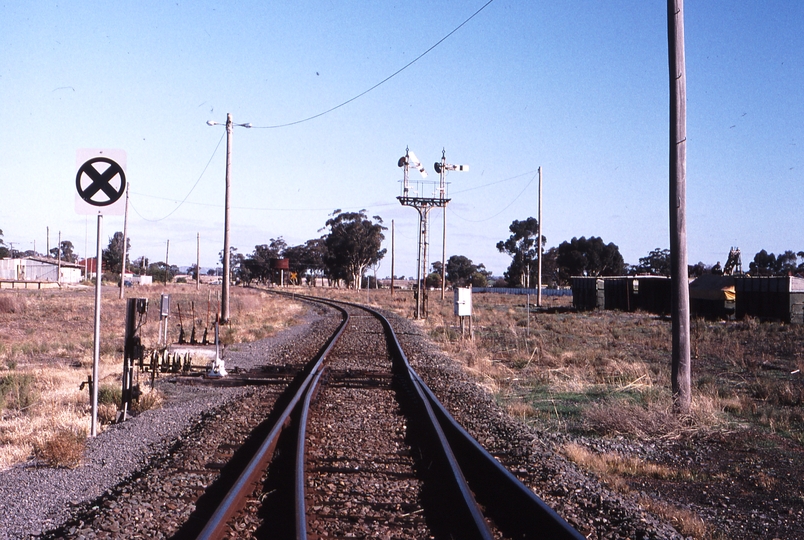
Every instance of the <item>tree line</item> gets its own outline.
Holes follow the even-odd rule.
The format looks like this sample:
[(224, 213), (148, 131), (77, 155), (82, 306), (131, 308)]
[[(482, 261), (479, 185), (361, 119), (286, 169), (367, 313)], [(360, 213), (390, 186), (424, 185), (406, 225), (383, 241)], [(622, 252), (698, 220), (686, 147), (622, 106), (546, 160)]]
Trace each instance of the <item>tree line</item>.
[[(539, 241), (542, 248), (542, 283), (548, 286), (567, 286), (572, 276), (670, 275), (670, 249), (655, 248), (635, 265), (626, 264), (616, 244), (604, 241), (599, 237), (576, 237), (547, 249), (545, 235), (538, 239), (538, 221), (531, 216), (523, 220), (514, 220), (509, 227), (510, 236), (496, 244), (497, 250), (512, 257), (501, 279), (494, 280), (483, 263), (476, 263), (464, 255), (452, 255), (442, 269), (441, 260), (432, 264), (431, 272), (424, 278), (428, 287), (440, 288), (443, 272), (451, 286), (475, 286), (535, 287), (538, 279)], [(282, 237), (272, 238), (268, 244), (257, 245), (250, 254), (243, 254), (233, 247), (230, 254), (232, 279), (244, 284), (276, 282), (279, 274), (274, 261), (287, 258), (289, 265), (288, 280), (296, 284), (313, 284), (324, 279), (331, 285), (341, 285), (358, 289), (365, 286), (377, 287), (376, 275), (366, 275), (368, 270), (376, 268), (387, 253), (381, 246), (386, 228), (380, 216), (369, 217), (364, 210), (349, 212), (335, 210), (320, 230), (326, 234), (296, 246), (289, 246)], [(748, 274), (758, 276), (804, 276), (804, 251), (787, 250), (777, 255), (761, 249), (748, 264)], [(161, 261), (151, 262), (143, 256), (126, 263), (126, 271), (153, 276), (156, 281), (169, 281), (180, 272), (178, 267)], [(105, 272), (119, 275), (123, 270), (122, 251), (123, 234), (116, 231), (101, 254)], [(78, 259), (71, 241), (64, 240), (50, 251), (50, 255), (75, 264)], [(38, 256), (36, 252), (13, 250), (4, 241), (0, 229), (0, 258)], [(718, 273), (721, 264), (719, 260), (714, 266), (699, 262), (689, 267), (689, 275), (693, 277), (708, 273)], [(198, 269), (192, 264), (189, 273), (195, 280)], [(131, 239), (126, 239), (127, 254), (131, 252)], [(216, 270), (210, 269), (207, 274), (214, 275)]]

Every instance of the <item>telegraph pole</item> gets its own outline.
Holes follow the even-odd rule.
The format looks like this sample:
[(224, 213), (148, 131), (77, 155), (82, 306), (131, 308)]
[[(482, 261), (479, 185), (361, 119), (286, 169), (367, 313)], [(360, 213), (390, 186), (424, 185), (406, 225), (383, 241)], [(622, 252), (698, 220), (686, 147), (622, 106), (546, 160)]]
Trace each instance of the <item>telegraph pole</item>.
[(672, 371), (671, 375), (674, 411), (680, 414), (688, 414), (691, 404), (691, 375), (689, 295), (686, 229), (686, 83), (683, 0), (668, 0), (668, 45), (670, 92), (670, 134), (669, 141), (670, 187), (669, 191), (672, 300), (671, 304), (672, 322)]
[(120, 300), (124, 298), (124, 290), (126, 266), (127, 248), (127, 226), (128, 216), (129, 194), (129, 183), (126, 186), (126, 202), (124, 216), (124, 224), (122, 250), (122, 264), (119, 296)]
[[(230, 282), (230, 203), (231, 169), (232, 137), (234, 126), (250, 128), (253, 126), (249, 123), (239, 124), (233, 124), (232, 114), (228, 113), (225, 125), (227, 136), (226, 165), (225, 176), (225, 203), (224, 228), (223, 277), (221, 295), (221, 305), (220, 322), (224, 324), (228, 323), (230, 318), (229, 296)], [(220, 125), (220, 123), (209, 120), (207, 124), (211, 126)]]
[(226, 124), (227, 142), (225, 176), (225, 204), (224, 227), (224, 238), (223, 273), (221, 307), (221, 323), (228, 324), (230, 317), (230, 308), (229, 304), (230, 284), (230, 199), (231, 177), (231, 156), (232, 144), (233, 122), (231, 113), (228, 113)]
[(196, 276), (196, 285), (197, 291), (200, 287), (200, 233), (197, 233), (197, 253)]
[(537, 234), (538, 256), (538, 266), (537, 275), (538, 279), (537, 302), (537, 307), (541, 307), (542, 295), (542, 255), (543, 251), (542, 246), (542, 171), (541, 166), (538, 168), (539, 184), (538, 188), (539, 192), (538, 203), (538, 230)]
[(391, 230), (391, 291), (391, 296), (395, 295), (394, 294), (394, 282), (395, 278), (394, 273), (395, 251), (394, 247), (395, 237), (394, 220), (392, 220), (391, 225), (392, 225)]
[(58, 234), (57, 257), (57, 283), (61, 284), (60, 283), (61, 279), (61, 230)]
[(164, 282), (166, 286), (168, 282), (169, 268), (169, 238), (166, 243), (165, 274), (165, 280)]

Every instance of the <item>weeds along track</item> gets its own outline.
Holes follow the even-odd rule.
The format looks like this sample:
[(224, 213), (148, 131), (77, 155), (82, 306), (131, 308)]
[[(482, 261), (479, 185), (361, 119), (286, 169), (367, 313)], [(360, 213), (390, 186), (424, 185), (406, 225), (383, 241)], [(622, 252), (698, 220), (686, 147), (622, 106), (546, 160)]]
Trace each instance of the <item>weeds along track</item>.
[(333, 537), (392, 538), (584, 538), (505, 469), (457, 424), (410, 366), (386, 318), (361, 306), (325, 301), (338, 312), (342, 322), (317, 353), (298, 358), (284, 366), (246, 375), (242, 380), (256, 386), (251, 394), (225, 410), (209, 416), (194, 432), (198, 445), (189, 437), (167, 457), (127, 485), (109, 492), (91, 513), (56, 531), (53, 537), (81, 537), (90, 529), (94, 537), (143, 536), (185, 538), (310, 538)]

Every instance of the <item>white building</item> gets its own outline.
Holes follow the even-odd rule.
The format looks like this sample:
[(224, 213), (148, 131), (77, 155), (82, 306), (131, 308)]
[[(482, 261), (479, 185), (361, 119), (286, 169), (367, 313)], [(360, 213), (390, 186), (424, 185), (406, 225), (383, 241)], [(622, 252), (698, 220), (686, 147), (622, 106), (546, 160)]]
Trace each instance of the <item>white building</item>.
[(49, 282), (70, 283), (80, 283), (82, 279), (82, 266), (62, 261), (59, 270), (59, 262), (54, 259), (28, 257), (19, 259), (0, 259), (0, 280), (15, 281)]

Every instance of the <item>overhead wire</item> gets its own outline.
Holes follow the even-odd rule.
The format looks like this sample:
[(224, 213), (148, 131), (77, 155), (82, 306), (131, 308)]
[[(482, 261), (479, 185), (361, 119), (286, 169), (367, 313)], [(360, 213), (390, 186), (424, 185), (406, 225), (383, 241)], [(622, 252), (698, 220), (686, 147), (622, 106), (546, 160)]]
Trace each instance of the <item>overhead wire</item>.
[(487, 2), (455, 28), (430, 47), (407, 64), (371, 87), (351, 98), (331, 108), (317, 114), (296, 121), (280, 124), (264, 126), (251, 126), (255, 129), (274, 129), (287, 127), (303, 123), (318, 118), (334, 111), (356, 100), (372, 91), (398, 75), (429, 53), (470, 21), (492, 3), (495, 0), (488, 0)]
[(484, 219), (476, 220), (465, 218), (460, 215), (450, 208), (450, 213), (454, 215), (459, 219), (469, 222), (476, 223), (480, 223), (491, 220), (500, 215), (513, 205), (525, 192), (528, 188), (538, 176), (538, 171), (530, 180), (522, 190), (514, 198), (511, 202), (495, 214)]
[[(433, 50), (455, 33), (491, 4), (495, 0), (488, 0), (487, 2), (451, 31), (407, 64), (373, 86), (349, 99), (329, 109), (322, 112), (303, 119), (287, 123), (267, 126), (250, 126), (255, 129), (273, 129), (287, 127), (303, 123), (318, 118), (336, 110), (356, 100), (372, 91), (397, 76)], [(181, 202), (168, 214), (158, 219), (149, 219), (142, 215), (129, 200), (129, 203), (136, 214), (145, 221), (154, 222), (159, 222), (169, 217), (179, 209), (187, 200), (197, 186), (209, 166), (223, 139), (223, 134), (212, 155), (193, 186)], [(284, 211), (293, 211), (293, 209), (278, 209)], [(262, 210), (258, 208), (246, 208), (244, 209)], [(201, 203), (189, 203), (192, 204), (203, 204)]]
[(187, 200), (199, 183), (212, 161), (226, 133), (224, 131), (207, 163), (194, 184), (187, 194), (171, 212), (159, 219), (150, 219), (143, 216), (129, 200), (129, 204), (136, 214), (140, 216), (143, 220), (151, 222), (159, 222), (169, 217), (179, 209)]

